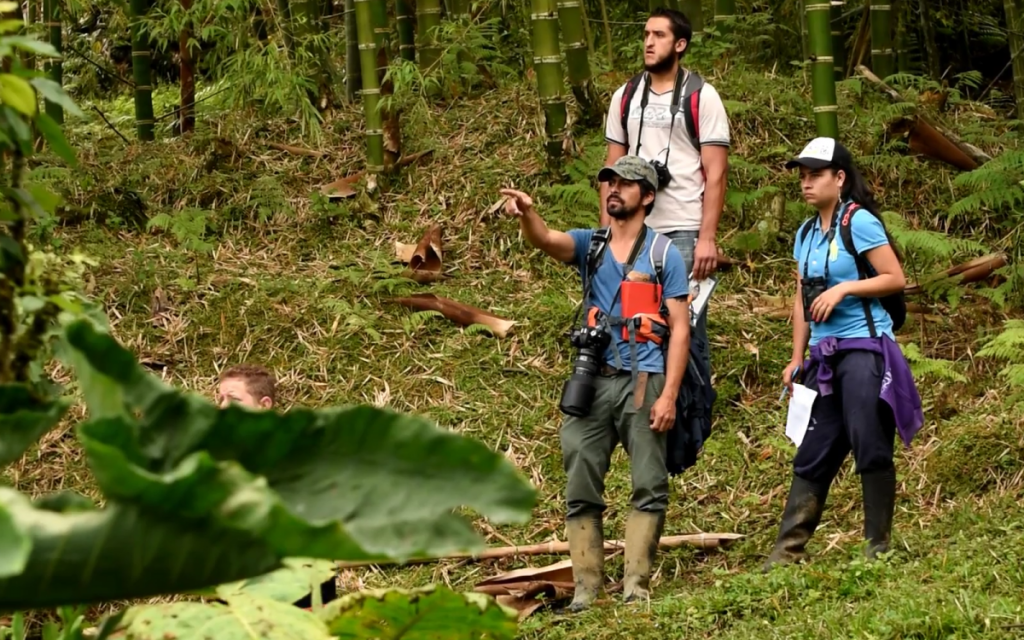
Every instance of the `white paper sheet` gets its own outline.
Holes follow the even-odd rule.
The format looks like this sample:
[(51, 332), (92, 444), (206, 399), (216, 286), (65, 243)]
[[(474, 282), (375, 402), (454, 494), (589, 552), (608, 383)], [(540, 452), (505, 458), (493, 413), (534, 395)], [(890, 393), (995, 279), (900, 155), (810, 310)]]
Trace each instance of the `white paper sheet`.
[(709, 277), (701, 281), (696, 280), (691, 274), (689, 282), (689, 292), (692, 297), (690, 305), (690, 319), (691, 327), (696, 327), (699, 317), (706, 312), (708, 302), (713, 291), (718, 283), (715, 278)]
[(800, 446), (806, 433), (809, 423), (814, 400), (819, 393), (803, 385), (794, 383), (792, 396), (789, 404), (786, 428), (786, 434), (798, 448)]

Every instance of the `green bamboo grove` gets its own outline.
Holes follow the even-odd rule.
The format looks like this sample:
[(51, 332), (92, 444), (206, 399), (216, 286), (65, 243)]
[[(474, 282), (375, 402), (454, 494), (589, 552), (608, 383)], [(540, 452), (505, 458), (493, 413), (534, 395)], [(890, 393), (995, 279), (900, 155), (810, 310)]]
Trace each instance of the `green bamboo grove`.
[(420, 68), (425, 71), (435, 66), (440, 57), (440, 48), (437, 44), (437, 31), (441, 24), (441, 0), (416, 0), (416, 13), (418, 30), (417, 37)]
[(538, 87), (538, 92), (545, 119), (546, 147), (549, 158), (553, 160), (561, 157), (567, 121), (566, 103), (562, 92), (563, 76), (559, 43), (559, 27), (556, 0), (531, 0), (531, 8), (533, 61)]
[(375, 40), (374, 17), (374, 9), (371, 5), (381, 0), (353, 0), (354, 3), (362, 81), (362, 95), (366, 124), (367, 158), (367, 171), (372, 174), (384, 172), (384, 149), (382, 116), (379, 108), (380, 98), (380, 85), (377, 72), (377, 48)]
[(567, 66), (569, 82), (581, 112), (580, 119), (589, 126), (599, 126), (604, 116), (604, 109), (597, 91), (593, 84), (588, 52), (587, 37), (584, 25), (584, 14), (581, 0), (562, 0), (557, 3), (559, 20)]
[(149, 0), (130, 0), (130, 5), (133, 79), (135, 84), (134, 96), (136, 125), (138, 138), (144, 141), (154, 141), (154, 114), (152, 100), (151, 69), (151, 53), (149, 47), (149, 39), (141, 23), (141, 19), (148, 13), (150, 6)]
[(813, 108), (818, 136), (839, 137), (837, 99), (835, 81), (835, 71), (832, 52), (831, 13), (831, 2), (827, 0), (806, 0), (805, 8), (811, 63), (811, 72)]
[[(50, 45), (59, 53), (63, 52), (59, 0), (43, 0), (43, 14), (44, 24), (48, 32)], [(56, 59), (48, 59), (45, 63), (45, 70), (49, 79), (62, 86), (62, 65), (61, 58)], [(45, 99), (44, 103), (45, 113), (60, 125), (64, 120), (63, 108), (58, 104)]]
[(871, 35), (871, 59), (872, 71), (878, 76), (883, 79), (893, 74), (895, 69), (892, 40), (891, 0), (871, 0), (870, 9)]

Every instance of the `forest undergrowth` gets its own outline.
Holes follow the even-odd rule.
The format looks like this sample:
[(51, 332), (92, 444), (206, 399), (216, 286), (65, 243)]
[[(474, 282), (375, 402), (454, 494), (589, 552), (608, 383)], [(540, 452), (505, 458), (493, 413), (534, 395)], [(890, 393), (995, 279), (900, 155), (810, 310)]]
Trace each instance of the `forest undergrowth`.
[[(524, 244), (515, 222), (500, 212), (498, 188), (514, 185), (536, 195), (544, 219), (557, 228), (594, 225), (597, 217), (592, 178), (605, 159), (602, 131), (577, 132), (564, 180), (552, 180), (545, 169), (536, 93), (528, 82), (511, 82), (483, 95), (439, 106), (409, 101), (403, 120), (404, 153), (431, 152), (382, 182), (382, 194), (330, 201), (320, 187), (363, 168), (361, 109), (331, 113), (315, 157), (274, 149), (269, 142), (309, 147), (292, 124), (222, 109), (215, 98), (199, 105), (197, 131), (191, 138), (127, 144), (98, 118), (67, 127), (83, 166), (78, 173), (43, 162), (29, 179), (45, 182), (64, 193), (65, 207), (38, 229), (34, 240), (93, 258), (84, 287), (108, 309), (115, 334), (143, 363), (177, 385), (210, 394), (218, 370), (244, 360), (267, 364), (279, 375), (283, 407), (370, 403), (425, 415), (445, 427), (473, 435), (511, 458), (541, 491), (532, 522), (521, 529), (477, 524), (491, 545), (539, 543), (564, 537), (558, 398), (572, 355), (565, 336), (580, 294), (576, 275)], [(659, 553), (652, 602), (626, 607), (609, 598), (593, 610), (572, 618), (542, 610), (521, 623), (525, 638), (1016, 638), (1024, 618), (1024, 508), (1024, 412), (1009, 399), (1001, 362), (976, 355), (1009, 316), (976, 284), (914, 297), (928, 312), (913, 314), (899, 337), (917, 366), (927, 422), (911, 449), (898, 452), (899, 489), (892, 558), (870, 566), (857, 559), (862, 523), (859, 484), (848, 463), (835, 485), (822, 524), (811, 545), (813, 564), (760, 575), (759, 566), (774, 539), (788, 484), (793, 446), (784, 436), (785, 404), (778, 399), (791, 341), (784, 300), (794, 289), (788, 250), (793, 231), (806, 215), (795, 178), (781, 167), (812, 135), (811, 107), (802, 76), (748, 69), (727, 61), (702, 69), (726, 100), (734, 133), (728, 201), (719, 242), (729, 256), (743, 263), (724, 274), (711, 306), (710, 328), (718, 400), (714, 432), (697, 466), (676, 479), (665, 533), (736, 532), (747, 536), (727, 550), (704, 553), (688, 548)], [(1014, 253), (1021, 235), (994, 233), (945, 213), (962, 197), (955, 168), (908, 155), (904, 143), (882, 135), (895, 107), (860, 79), (840, 83), (841, 123), (882, 204), (903, 219), (910, 281), (996, 249)], [(76, 412), (7, 473), (15, 488), (33, 494), (68, 488), (95, 495), (69, 426), (82, 414)], [(344, 571), (341, 588), (442, 582), (462, 590), (500, 571), (561, 560), (536, 556), (525, 561), (445, 562), (397, 569), (384, 567)], [(460, 328), (435, 314), (410, 312), (392, 298), (424, 290), (477, 306), (517, 323), (506, 339)], [(443, 228), (444, 278), (427, 286), (403, 279), (393, 243), (414, 243), (435, 222)], [(1001, 124), (965, 104), (951, 116), (965, 138), (993, 155), (1018, 147), (1016, 123)], [(628, 461), (619, 450), (607, 483), (606, 535), (620, 539), (629, 502)], [(101, 105), (114, 126), (131, 123), (130, 99)], [(598, 82), (607, 96), (626, 76), (606, 73)], [(172, 108), (176, 95), (157, 90), (155, 103)], [(620, 556), (607, 565), (614, 580), (622, 574)]]

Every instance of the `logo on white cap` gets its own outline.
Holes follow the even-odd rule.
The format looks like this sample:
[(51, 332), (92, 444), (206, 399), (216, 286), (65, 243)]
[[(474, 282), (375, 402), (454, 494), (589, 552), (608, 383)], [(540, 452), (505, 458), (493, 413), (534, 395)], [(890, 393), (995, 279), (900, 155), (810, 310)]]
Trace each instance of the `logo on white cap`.
[(809, 142), (800, 153), (799, 158), (804, 159), (809, 158), (822, 160), (828, 162), (832, 162), (835, 148), (835, 139), (828, 137), (818, 137)]

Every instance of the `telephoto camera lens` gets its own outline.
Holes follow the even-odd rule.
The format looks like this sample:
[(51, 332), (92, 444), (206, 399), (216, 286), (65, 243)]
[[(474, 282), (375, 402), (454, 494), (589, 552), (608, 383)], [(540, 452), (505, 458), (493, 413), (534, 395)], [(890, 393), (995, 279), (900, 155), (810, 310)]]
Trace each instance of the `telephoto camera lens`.
[(602, 359), (602, 353), (610, 342), (610, 336), (604, 331), (593, 327), (574, 331), (571, 338), (571, 343), (579, 349), (579, 353), (573, 364), (573, 370), (569, 379), (565, 382), (559, 407), (564, 414), (575, 417), (586, 417), (590, 414), (596, 390), (595, 381)]

